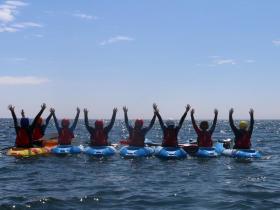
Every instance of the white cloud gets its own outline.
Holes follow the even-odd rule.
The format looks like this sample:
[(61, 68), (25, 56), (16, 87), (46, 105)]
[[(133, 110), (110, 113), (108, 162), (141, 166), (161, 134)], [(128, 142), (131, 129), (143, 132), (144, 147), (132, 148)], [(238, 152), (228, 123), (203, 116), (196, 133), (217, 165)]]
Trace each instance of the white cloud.
[(49, 79), (45, 78), (43, 78), (31, 76), (16, 77), (12, 76), (0, 76), (0, 85), (38, 85), (43, 84), (49, 82)]
[(246, 61), (245, 59), (245, 63), (255, 63), (255, 60), (251, 59), (247, 59)]
[(42, 25), (34, 22), (21, 22), (19, 23), (15, 22), (16, 16), (16, 15), (19, 11), (20, 8), (24, 6), (27, 6), (28, 4), (22, 1), (16, 0), (9, 0), (0, 5), (0, 33), (3, 32), (16, 32), (21, 30), (25, 28), (37, 27), (42, 27)]
[(115, 43), (120, 42), (124, 42), (124, 41), (128, 42), (130, 41), (134, 41), (134, 38), (129, 37), (125, 36), (117, 36), (113, 37), (108, 39), (109, 40), (105, 40), (101, 42), (100, 41), (100, 45), (106, 45)]
[(99, 18), (96, 16), (94, 16), (82, 13), (77, 13), (73, 14), (73, 16), (83, 19), (90, 20), (96, 20)]
[(228, 64), (235, 65), (236, 63), (234, 59), (217, 59), (212, 62), (217, 65), (221, 65)]
[(272, 41), (273, 45), (278, 46), (280, 46), (280, 40), (274, 40)]

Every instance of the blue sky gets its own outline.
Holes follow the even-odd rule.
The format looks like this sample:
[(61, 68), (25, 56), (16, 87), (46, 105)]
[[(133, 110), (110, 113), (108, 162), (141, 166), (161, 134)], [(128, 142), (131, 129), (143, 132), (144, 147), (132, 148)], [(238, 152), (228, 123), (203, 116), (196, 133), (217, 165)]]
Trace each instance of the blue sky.
[(23, 107), (29, 115), (33, 116), (39, 109), (42, 102), (46, 102), (49, 107), (55, 107), (58, 117), (74, 117), (76, 106), (89, 108), (91, 118), (110, 118), (114, 106), (119, 108), (118, 118), (123, 118), (122, 105), (128, 105), (130, 118), (142, 117), (147, 118), (152, 117), (152, 103), (157, 102), (164, 118), (179, 118), (184, 111), (184, 106), (189, 103), (195, 108), (197, 118), (213, 118), (213, 108), (219, 108), (221, 118), (227, 118), (229, 108), (234, 107), (236, 118), (248, 118), (248, 111), (251, 107), (255, 109), (257, 118), (280, 118), (279, 80), (280, 76), (280, 28), (278, 27), (280, 18), (280, 2), (275, 0), (267, 1), (240, 0), (230, 1), (215, 0), (211, 1), (193, 0), (188, 1), (148, 0), (137, 1), (121, 0), (117, 1), (109, 0), (56, 1), (20, 0), (16, 1), (0, 1), (0, 117), (10, 116), (6, 106), (13, 103), (19, 111)]

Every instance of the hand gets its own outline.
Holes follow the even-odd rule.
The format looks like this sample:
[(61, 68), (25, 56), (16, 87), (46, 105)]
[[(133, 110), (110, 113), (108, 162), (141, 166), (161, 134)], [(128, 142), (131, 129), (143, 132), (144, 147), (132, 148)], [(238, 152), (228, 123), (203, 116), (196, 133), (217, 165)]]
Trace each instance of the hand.
[(88, 111), (85, 107), (84, 109), (84, 113), (87, 114), (88, 114)]
[(194, 115), (195, 111), (195, 109), (192, 109), (191, 111), (191, 115)]
[(215, 116), (216, 115), (218, 115), (218, 110), (216, 108), (214, 111)]
[(154, 112), (157, 113), (159, 112), (158, 107), (156, 103), (154, 103), (153, 106)]
[(22, 108), (21, 113), (22, 117), (26, 116), (25, 115), (24, 110)]
[(250, 109), (249, 113), (251, 117), (254, 116), (254, 110), (252, 109)]
[(79, 112), (80, 114), (80, 108), (78, 107), (76, 109), (78, 114)]
[(116, 107), (113, 109), (113, 113), (116, 114), (118, 110)]
[(230, 115), (232, 115), (234, 111), (234, 109), (232, 107), (229, 112)]
[(45, 109), (46, 108), (46, 104), (44, 102), (41, 106), (42, 109)]
[(186, 107), (186, 111), (187, 113), (190, 109), (192, 107), (188, 104)]
[(55, 109), (53, 108), (51, 108), (50, 111), (51, 114), (54, 114), (55, 113)]
[(123, 108), (124, 113), (127, 113), (128, 111), (128, 109), (125, 105)]
[(11, 105), (9, 105), (8, 108), (11, 112), (14, 112), (15, 107)]

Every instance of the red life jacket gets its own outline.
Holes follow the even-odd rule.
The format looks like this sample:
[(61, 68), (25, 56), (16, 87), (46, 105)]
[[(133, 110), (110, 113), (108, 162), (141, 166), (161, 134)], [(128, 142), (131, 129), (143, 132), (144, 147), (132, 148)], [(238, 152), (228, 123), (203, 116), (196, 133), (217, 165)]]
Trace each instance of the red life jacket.
[(71, 143), (71, 141), (74, 137), (74, 135), (72, 131), (68, 128), (62, 128), (60, 134), (59, 132), (58, 143), (60, 145), (70, 145)]
[(17, 135), (16, 140), (16, 147), (29, 147), (30, 145), (30, 136), (28, 135), (28, 131), (26, 129), (22, 128), (20, 128)]
[(200, 131), (198, 134), (197, 143), (198, 141), (198, 146), (201, 147), (212, 147), (213, 145), (212, 138), (208, 131)]
[(35, 127), (33, 131), (32, 139), (34, 140), (38, 140), (42, 138), (43, 136), (42, 130), (41, 127)]
[(242, 136), (241, 134), (240, 137), (236, 139), (235, 140), (235, 148), (240, 149), (250, 149), (251, 145), (251, 137), (248, 131), (245, 131)]
[(145, 138), (146, 137), (142, 134), (141, 129), (136, 129), (134, 128), (132, 132), (132, 135), (129, 140), (129, 146), (142, 147), (146, 144), (144, 144)]
[(178, 145), (177, 135), (178, 135), (177, 129), (172, 129), (166, 128), (166, 131), (165, 129), (164, 134), (162, 146), (167, 147), (177, 147)]
[(91, 144), (94, 146), (107, 146), (108, 144), (107, 140), (108, 136), (107, 135), (104, 131), (104, 129), (94, 129), (94, 131), (91, 135)]

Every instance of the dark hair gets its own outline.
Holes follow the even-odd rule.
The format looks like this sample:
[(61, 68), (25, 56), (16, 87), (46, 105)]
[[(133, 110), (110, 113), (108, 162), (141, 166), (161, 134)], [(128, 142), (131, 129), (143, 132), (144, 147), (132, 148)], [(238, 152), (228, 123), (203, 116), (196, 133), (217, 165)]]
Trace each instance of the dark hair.
[(206, 129), (204, 128), (208, 129), (209, 127), (209, 125), (207, 121), (203, 121), (201, 122), (199, 127), (202, 129)]

